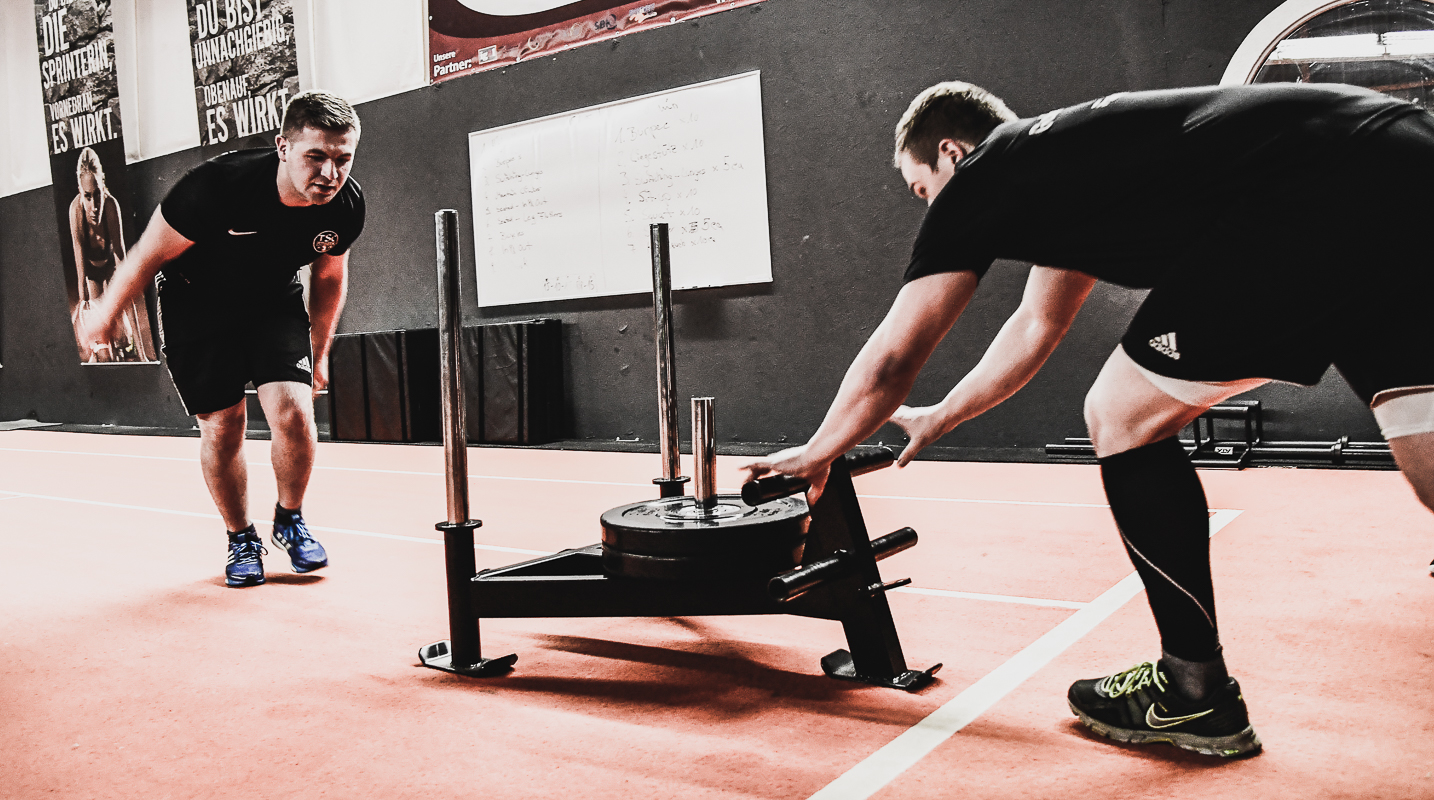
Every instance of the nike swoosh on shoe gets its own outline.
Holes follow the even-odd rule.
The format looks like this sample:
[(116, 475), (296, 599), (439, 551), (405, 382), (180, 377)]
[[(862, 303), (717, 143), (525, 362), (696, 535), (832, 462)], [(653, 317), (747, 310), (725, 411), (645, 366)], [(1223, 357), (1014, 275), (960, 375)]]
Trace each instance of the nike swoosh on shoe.
[(240, 236), (253, 235), (258, 233), (258, 231), (237, 231), (229, 228), (228, 233), (235, 236)]
[(1170, 727), (1205, 716), (1213, 712), (1213, 708), (1194, 714), (1168, 718), (1162, 717), (1156, 712), (1156, 704), (1152, 704), (1148, 709), (1145, 716), (1145, 722), (1152, 728), (1160, 729)]

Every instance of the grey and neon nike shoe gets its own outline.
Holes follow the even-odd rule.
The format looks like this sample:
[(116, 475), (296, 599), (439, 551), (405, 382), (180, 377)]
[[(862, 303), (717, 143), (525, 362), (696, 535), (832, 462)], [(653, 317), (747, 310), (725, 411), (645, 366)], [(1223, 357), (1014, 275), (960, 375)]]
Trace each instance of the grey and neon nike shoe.
[(1193, 703), (1178, 696), (1158, 663), (1144, 662), (1124, 671), (1103, 678), (1077, 681), (1068, 692), (1069, 707), (1084, 724), (1100, 735), (1127, 743), (1167, 742), (1181, 748), (1207, 755), (1223, 757), (1249, 756), (1260, 752), (1262, 745), (1251, 725), (1238, 683), (1232, 678), (1204, 701)]

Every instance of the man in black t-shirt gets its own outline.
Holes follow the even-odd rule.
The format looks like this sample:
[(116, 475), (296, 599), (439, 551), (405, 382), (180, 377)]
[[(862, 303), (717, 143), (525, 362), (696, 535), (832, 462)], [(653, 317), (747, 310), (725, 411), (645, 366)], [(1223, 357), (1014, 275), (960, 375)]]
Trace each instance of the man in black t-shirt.
[[(916, 98), (897, 127), (896, 160), (912, 192), (930, 205), (900, 291), (891, 310), (851, 366), (825, 419), (809, 443), (745, 465), (752, 478), (775, 472), (804, 477), (820, 495), (830, 462), (892, 420), (911, 436), (898, 464), (906, 465), (921, 448), (1011, 396), (1033, 376), (1067, 331), (1097, 279), (1151, 290), (1086, 398), (1085, 412), (1113, 516), (1143, 583), (1162, 638), (1162, 657), (1108, 677), (1075, 682), (1067, 699), (1080, 720), (1102, 735), (1130, 742), (1162, 741), (1214, 756), (1248, 755), (1261, 750), (1237, 683), (1227, 675), (1217, 632), (1209, 565), (1208, 510), (1199, 479), (1178, 439), (1178, 432), (1213, 404), (1272, 380), (1313, 385), (1332, 363), (1372, 410), (1403, 472), (1425, 505), (1434, 510), (1434, 336), (1426, 321), (1434, 280), (1430, 253), (1419, 237), (1434, 210), (1434, 119), (1416, 107), (1352, 86), (1275, 85), (1122, 93), (1022, 120), (981, 88), (954, 82), (931, 87)], [(919, 370), (965, 308), (985, 272), (997, 257), (1033, 262), (1022, 303), (974, 369), (935, 407), (902, 406)], [(1212, 303), (1212, 286), (1237, 300)]]
[[(226, 585), (250, 586), (264, 583), (261, 541), (248, 515), (246, 462), (242, 451), (246, 426), (245, 385), (252, 382), (272, 432), (271, 455), (278, 489), (272, 540), (288, 552), (294, 572), (307, 572), (327, 565), (327, 552), (310, 534), (300, 512), (317, 448), (312, 395), (327, 385), (327, 357), (346, 293), (348, 250), (364, 228), (364, 192), (349, 175), (360, 134), (359, 120), (348, 102), (323, 92), (304, 92), (288, 103), (275, 148), (230, 152), (196, 166), (170, 190), (88, 322), (87, 341), (103, 341), (121, 309), (153, 279), (157, 283), (163, 352), (177, 390), (188, 413), (196, 415), (201, 433), (201, 464), (206, 483), (230, 534)], [(307, 308), (297, 272), (306, 265), (312, 267)]]

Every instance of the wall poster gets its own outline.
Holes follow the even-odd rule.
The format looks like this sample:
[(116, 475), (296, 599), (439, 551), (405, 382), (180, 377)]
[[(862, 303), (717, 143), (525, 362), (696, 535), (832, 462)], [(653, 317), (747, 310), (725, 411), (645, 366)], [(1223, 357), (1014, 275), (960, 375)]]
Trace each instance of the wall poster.
[(192, 64), (201, 143), (211, 145), (278, 129), (288, 99), (300, 91), (292, 0), (188, 0)]
[[(34, 3), (51, 170), (63, 266), (72, 325), (77, 327), (94, 303), (102, 297), (124, 257), (135, 230), (126, 176), (126, 162), (114, 56), (113, 13), (110, 0), (38, 0)], [(76, 341), (82, 364), (157, 363), (146, 298), (142, 296), (124, 310), (113, 339), (99, 344)]]
[(756, 0), (588, 0), (428, 0), (430, 51), (429, 80), (435, 83), (630, 33), (761, 2)]

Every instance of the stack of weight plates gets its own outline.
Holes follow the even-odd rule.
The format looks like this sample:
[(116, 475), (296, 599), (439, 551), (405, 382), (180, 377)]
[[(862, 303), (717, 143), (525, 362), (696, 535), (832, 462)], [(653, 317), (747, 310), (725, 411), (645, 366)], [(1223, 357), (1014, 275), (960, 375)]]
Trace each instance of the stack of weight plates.
[(798, 497), (783, 498), (754, 507), (744, 503), (739, 496), (719, 495), (713, 508), (702, 509), (691, 496), (673, 497), (622, 506), (602, 514), (602, 567), (608, 575), (642, 579), (722, 581), (767, 578), (800, 565), (808, 524), (808, 505)]

